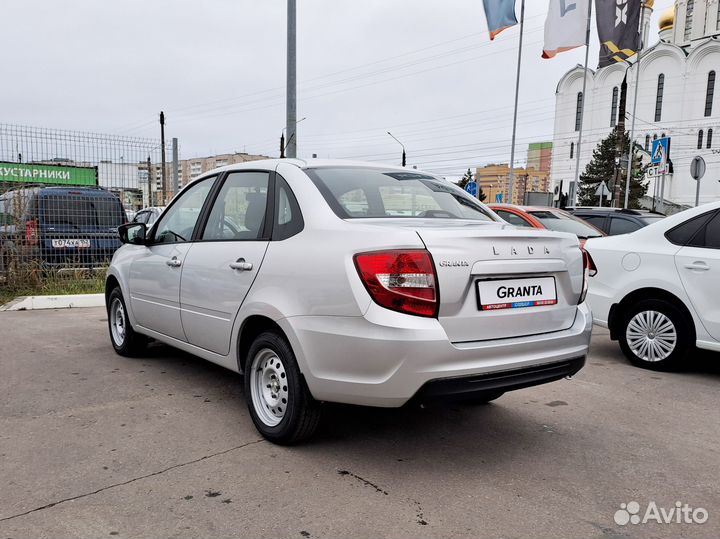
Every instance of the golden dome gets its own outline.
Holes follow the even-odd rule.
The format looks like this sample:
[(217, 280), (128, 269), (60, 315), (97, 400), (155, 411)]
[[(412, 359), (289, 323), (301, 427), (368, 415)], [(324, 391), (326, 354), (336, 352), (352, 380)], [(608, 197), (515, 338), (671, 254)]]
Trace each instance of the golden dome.
[(644, 3), (645, 7), (651, 8), (651, 10), (654, 6), (654, 0), (646, 0)]
[(675, 9), (673, 5), (661, 14), (659, 20), (659, 27), (660, 31), (673, 28), (674, 24), (675, 16)]

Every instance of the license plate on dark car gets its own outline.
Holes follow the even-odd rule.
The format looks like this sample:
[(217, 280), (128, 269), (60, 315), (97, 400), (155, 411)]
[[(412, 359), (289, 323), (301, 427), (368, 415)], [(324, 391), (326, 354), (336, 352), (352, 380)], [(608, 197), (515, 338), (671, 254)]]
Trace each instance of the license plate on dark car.
[(53, 248), (90, 248), (91, 244), (89, 239), (52, 239), (51, 242)]

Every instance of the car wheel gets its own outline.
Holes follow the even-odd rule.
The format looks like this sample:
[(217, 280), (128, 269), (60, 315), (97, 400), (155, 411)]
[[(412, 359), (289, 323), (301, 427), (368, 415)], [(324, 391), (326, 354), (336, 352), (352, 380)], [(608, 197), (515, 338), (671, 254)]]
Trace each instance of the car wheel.
[(113, 347), (118, 354), (124, 356), (134, 356), (142, 351), (147, 343), (147, 338), (135, 332), (132, 327), (129, 321), (125, 304), (120, 288), (116, 287), (112, 291), (108, 299), (108, 320), (110, 336)]
[(619, 332), (619, 340), (622, 351), (633, 365), (654, 370), (666, 370), (677, 368), (686, 358), (694, 346), (692, 328), (685, 315), (676, 307), (667, 301), (650, 299), (638, 302), (626, 312)]
[(257, 429), (265, 438), (274, 443), (287, 445), (300, 442), (310, 437), (316, 429), (320, 419), (320, 404), (312, 397), (303, 379), (291, 348), (285, 338), (274, 332), (264, 332), (257, 337), (249, 349), (244, 378), (245, 392), (250, 414)]

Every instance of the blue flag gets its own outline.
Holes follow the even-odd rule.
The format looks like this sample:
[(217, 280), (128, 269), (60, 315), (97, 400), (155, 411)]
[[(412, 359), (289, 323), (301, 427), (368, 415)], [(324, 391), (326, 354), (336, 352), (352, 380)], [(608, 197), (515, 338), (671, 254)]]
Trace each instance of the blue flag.
[(515, 0), (483, 0), (484, 8), (488, 25), (491, 41), (503, 30), (518, 23), (515, 13)]

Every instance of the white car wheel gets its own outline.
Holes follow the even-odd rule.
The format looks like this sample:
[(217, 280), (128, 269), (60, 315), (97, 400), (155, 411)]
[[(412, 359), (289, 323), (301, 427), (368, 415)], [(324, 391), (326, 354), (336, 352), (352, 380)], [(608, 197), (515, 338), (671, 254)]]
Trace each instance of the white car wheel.
[(628, 323), (626, 331), (626, 337), (629, 348), (640, 359), (651, 362), (662, 361), (671, 355), (677, 344), (677, 331), (672, 321), (665, 314), (652, 310), (638, 312)]
[(119, 355), (126, 356), (133, 356), (137, 355), (143, 351), (147, 342), (146, 337), (135, 332), (129, 321), (127, 310), (120, 288), (116, 287), (110, 293), (107, 300), (108, 323), (112, 346)]
[(251, 396), (254, 407), (260, 420), (269, 427), (274, 427), (281, 422), (286, 412), (289, 399), (288, 383), (284, 364), (275, 352), (265, 347), (257, 353), (253, 359), (249, 375), (251, 379)]
[(695, 338), (691, 318), (675, 303), (658, 299), (647, 299), (636, 303), (623, 312), (619, 321), (622, 325), (617, 330), (620, 346), (626, 356), (634, 365), (654, 370), (666, 370), (681, 366), (686, 360), (693, 347)]
[(318, 426), (320, 415), (320, 404), (314, 399), (309, 391), (298, 366), (292, 349), (287, 340), (281, 333), (274, 331), (266, 331), (257, 336), (248, 350), (244, 381), (246, 399), (253, 422), (260, 433), (269, 441), (280, 444), (293, 444), (309, 438)]
[(122, 347), (125, 341), (126, 334), (125, 323), (125, 314), (123, 305), (120, 298), (114, 298), (111, 304), (109, 313), (111, 334), (114, 344), (118, 347)]

